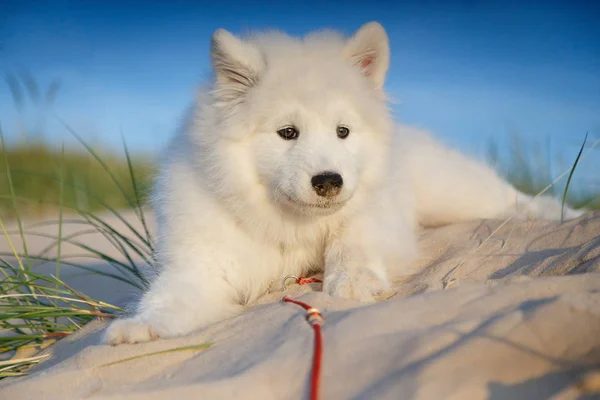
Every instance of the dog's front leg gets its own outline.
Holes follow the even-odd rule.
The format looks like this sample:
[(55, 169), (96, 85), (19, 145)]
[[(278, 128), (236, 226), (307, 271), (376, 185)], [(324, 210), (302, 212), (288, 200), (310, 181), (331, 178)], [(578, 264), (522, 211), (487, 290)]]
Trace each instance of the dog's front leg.
[(108, 344), (133, 343), (184, 335), (210, 324), (241, 312), (238, 289), (232, 284), (231, 279), (238, 277), (243, 269), (236, 265), (234, 257), (223, 248), (209, 243), (199, 245), (193, 242), (193, 237), (180, 240), (167, 240), (169, 247), (163, 262), (163, 270), (140, 300), (135, 316), (114, 321), (108, 328), (103, 341)]
[(333, 296), (357, 300), (363, 302), (373, 302), (375, 296), (389, 289), (389, 283), (388, 272), (382, 258), (382, 253), (372, 242), (368, 236), (368, 228), (362, 224), (356, 223), (346, 229), (339, 237), (330, 238), (325, 250), (324, 281), (323, 291)]

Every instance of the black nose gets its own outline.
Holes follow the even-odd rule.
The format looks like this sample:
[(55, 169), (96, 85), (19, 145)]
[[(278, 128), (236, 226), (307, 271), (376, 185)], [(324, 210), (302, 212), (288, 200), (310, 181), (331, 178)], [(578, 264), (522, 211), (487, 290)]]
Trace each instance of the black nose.
[(319, 196), (326, 197), (332, 197), (337, 195), (341, 190), (343, 184), (343, 180), (341, 174), (329, 172), (325, 172), (320, 174), (313, 176), (311, 180), (312, 185), (315, 191)]

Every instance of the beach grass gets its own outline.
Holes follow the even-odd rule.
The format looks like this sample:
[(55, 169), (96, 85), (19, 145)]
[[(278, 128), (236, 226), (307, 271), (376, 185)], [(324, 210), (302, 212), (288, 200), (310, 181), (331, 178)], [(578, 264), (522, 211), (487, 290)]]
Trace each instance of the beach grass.
[[(58, 151), (41, 146), (6, 150), (1, 133), (2, 188), (6, 191), (1, 195), (0, 234), (6, 241), (10, 251), (0, 253), (0, 369), (0, 378), (22, 375), (46, 357), (41, 351), (58, 340), (75, 332), (94, 319), (110, 319), (122, 310), (117, 306), (91, 298), (69, 286), (61, 277), (61, 267), (70, 266), (89, 273), (116, 279), (142, 291), (149, 285), (143, 266), (154, 267), (153, 239), (147, 225), (143, 202), (147, 185), (146, 174), (141, 181), (137, 178), (140, 170), (124, 146), (124, 159), (106, 158), (78, 137), (87, 153)], [(86, 259), (93, 259), (111, 267), (107, 268), (92, 267), (86, 263), (72, 261), (60, 251), (65, 243), (78, 248)], [(55, 228), (56, 234), (29, 232), (23, 220), (41, 214), (46, 217), (43, 222), (29, 227), (49, 226)], [(90, 233), (100, 234), (113, 247), (102, 250), (79, 239)], [(44, 236), (51, 244), (32, 255), (26, 243), (29, 236)], [(64, 224), (78, 224), (84, 229), (68, 235), (63, 234)], [(53, 274), (37, 273), (38, 266), (49, 263), (55, 265)], [(124, 214), (124, 209), (133, 210), (140, 223), (135, 227)], [(15, 228), (11, 231), (7, 227), (7, 218)], [(117, 221), (123, 226), (117, 227), (109, 221)], [(57, 219), (48, 218), (50, 214), (58, 215)], [(15, 170), (13, 163), (20, 167), (27, 167)], [(65, 219), (67, 213), (75, 218)]]
[[(585, 151), (596, 152), (590, 154), (590, 158), (597, 158), (600, 153), (599, 139), (590, 140), (588, 134), (584, 132), (581, 136), (581, 143), (575, 154), (569, 156), (566, 162), (560, 162), (552, 158), (548, 151), (548, 147), (538, 141), (531, 143), (527, 142), (521, 137), (517, 135), (511, 136), (510, 141), (505, 151), (501, 152), (496, 141), (488, 141), (485, 157), (486, 162), (496, 170), (500, 175), (521, 192), (533, 196), (543, 191), (547, 195), (551, 195), (563, 201), (563, 207), (567, 205), (575, 209), (600, 210), (600, 181), (597, 176), (594, 177), (596, 186), (586, 187), (580, 183), (575, 185), (572, 178), (579, 173), (581, 156)], [(568, 170), (568, 178), (559, 182), (554, 182), (556, 175), (564, 170)]]
[[(152, 159), (144, 157), (136, 157), (129, 162), (123, 157), (119, 157), (102, 150), (93, 150), (105, 165), (96, 161), (87, 150), (54, 148), (46, 144), (39, 143), (24, 143), (11, 147), (4, 147), (2, 153), (2, 168), (0, 172), (0, 217), (6, 220), (15, 218), (13, 197), (27, 200), (20, 203), (20, 213), (30, 218), (42, 218), (52, 215), (56, 215), (60, 207), (60, 199), (65, 207), (79, 209), (90, 213), (105, 210), (107, 205), (114, 209), (132, 208), (130, 200), (134, 202), (147, 196), (154, 170)], [(6, 172), (6, 162), (11, 166), (11, 183)], [(135, 184), (130, 178), (132, 172), (136, 177)], [(8, 192), (12, 186), (13, 193)]]

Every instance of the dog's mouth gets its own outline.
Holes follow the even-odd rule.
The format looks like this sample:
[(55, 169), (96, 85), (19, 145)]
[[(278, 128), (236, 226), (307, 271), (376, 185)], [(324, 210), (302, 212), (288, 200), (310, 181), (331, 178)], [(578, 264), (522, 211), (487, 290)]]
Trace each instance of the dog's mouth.
[(326, 201), (318, 203), (308, 203), (300, 201), (296, 199), (285, 193), (282, 193), (282, 198), (286, 200), (284, 201), (297, 208), (312, 209), (331, 210), (335, 210), (340, 208), (345, 205), (346, 201)]

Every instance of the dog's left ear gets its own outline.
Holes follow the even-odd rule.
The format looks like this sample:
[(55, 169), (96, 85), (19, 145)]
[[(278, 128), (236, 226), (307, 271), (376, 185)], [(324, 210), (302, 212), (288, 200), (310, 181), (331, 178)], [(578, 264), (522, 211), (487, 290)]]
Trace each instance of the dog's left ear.
[(261, 73), (265, 65), (264, 58), (257, 48), (251, 43), (241, 40), (229, 32), (223, 29), (219, 29), (213, 34), (211, 42), (211, 55), (213, 67), (216, 75), (216, 87), (215, 94), (224, 105), (231, 106), (237, 104), (246, 94), (249, 90), (257, 84)]
[(369, 22), (361, 27), (347, 42), (343, 50), (343, 55), (349, 59), (355, 66), (359, 68), (362, 74), (367, 77), (375, 88), (382, 88), (385, 81), (386, 74), (389, 66), (389, 60), (390, 54), (388, 37), (385, 30), (382, 25), (376, 22)]

